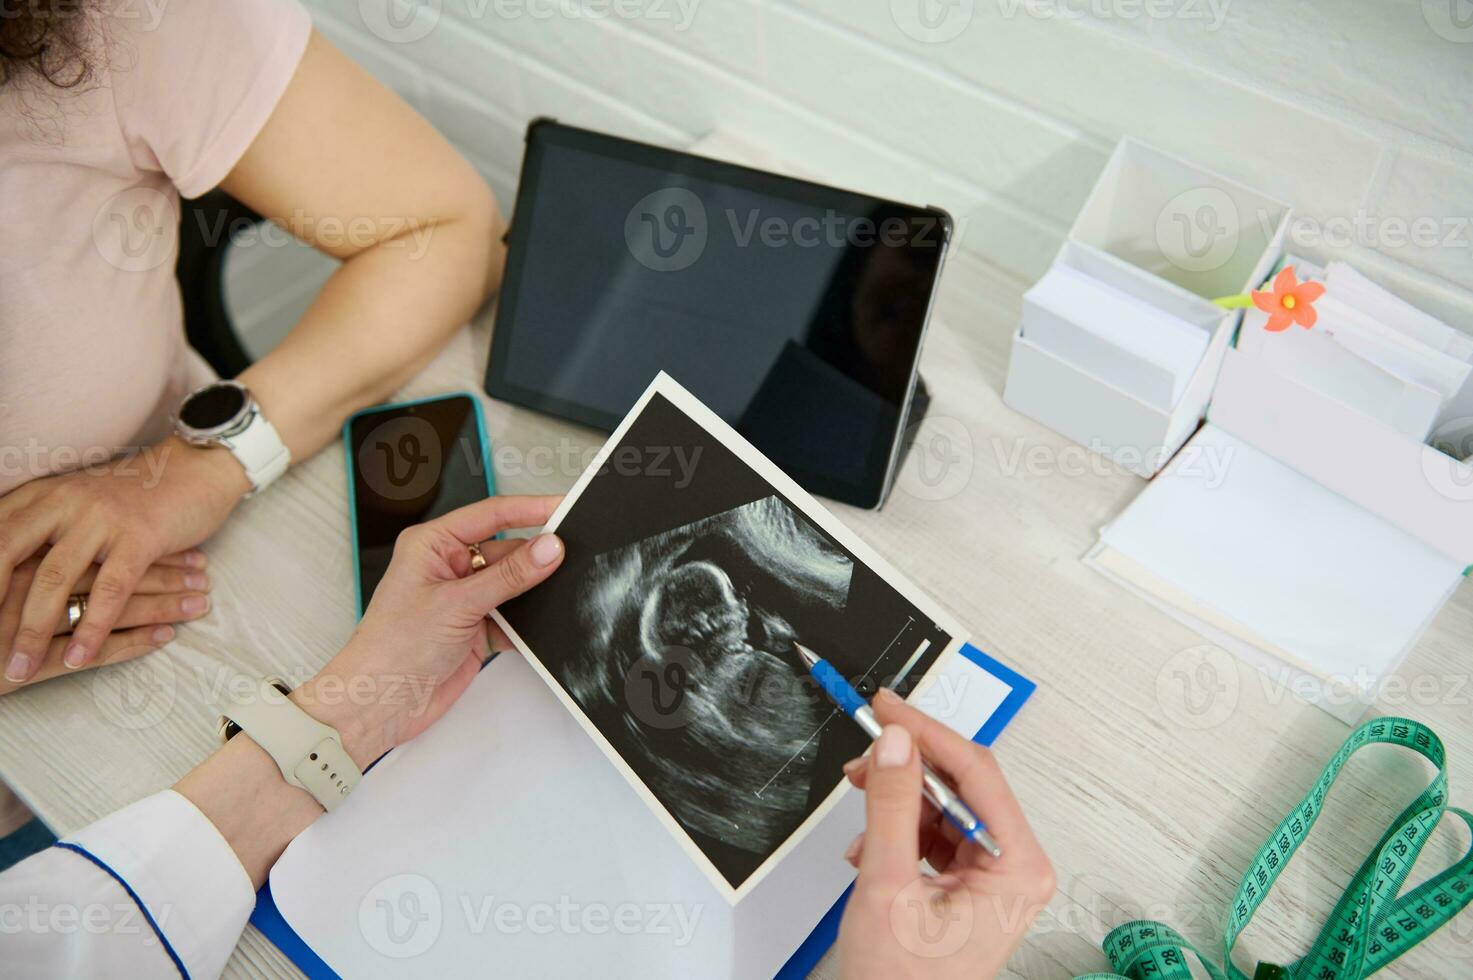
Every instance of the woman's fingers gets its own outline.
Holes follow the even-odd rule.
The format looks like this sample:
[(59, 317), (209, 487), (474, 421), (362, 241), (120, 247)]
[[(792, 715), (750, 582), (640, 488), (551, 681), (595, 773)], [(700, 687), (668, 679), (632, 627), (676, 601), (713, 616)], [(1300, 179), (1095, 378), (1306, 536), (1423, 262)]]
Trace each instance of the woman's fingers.
[(485, 568), (460, 580), (453, 587), (459, 590), (465, 600), (478, 615), (485, 615), (502, 603), (520, 594), (545, 579), (559, 566), (565, 554), (561, 540), (554, 534), (543, 534), (531, 539), (519, 542), (497, 561), (489, 561)]
[[(926, 861), (936, 871), (943, 872), (950, 868), (954, 860), (957, 846), (956, 842), (948, 839), (937, 827), (928, 827), (923, 823), (918, 832), (918, 851), (920, 858)], [(853, 839), (844, 855), (845, 860), (857, 870), (861, 867), (863, 855), (865, 834), (862, 832)]]
[(198, 570), (206, 569), (208, 562), (207, 556), (198, 549), (188, 549), (188, 550), (166, 555), (156, 560), (154, 565), (160, 565), (191, 568)]
[[(187, 592), (208, 592), (211, 587), (211, 580), (206, 572), (198, 570), (193, 566), (173, 566), (156, 563), (147, 570), (139, 580), (133, 594), (154, 595)], [(89, 573), (95, 579), (96, 567)]]
[[(90, 666), (96, 666), (127, 661), (157, 649), (173, 639), (175, 632), (172, 626), (166, 625), (145, 626), (113, 633), (105, 640), (99, 655)], [(66, 643), (65, 636), (53, 639), (41, 664), (26, 683), (20, 683), (0, 679), (0, 695), (9, 693), (20, 687), (50, 679), (70, 671), (61, 663)]]
[[(162, 559), (149, 567), (134, 589), (135, 594), (157, 595), (184, 592), (206, 592), (212, 587), (208, 573), (197, 569), (195, 565), (181, 562), (170, 565)], [(30, 559), (16, 568), (11, 579), (10, 593), (23, 602), (41, 559)], [(89, 592), (96, 578), (99, 566), (92, 564), (73, 585), (73, 593), (84, 594)], [(9, 638), (15, 624), (11, 623), (9, 633), (0, 625), (0, 645), (8, 649)], [(14, 611), (18, 620), (19, 604)]]
[(956, 733), (945, 725), (904, 702), (896, 693), (882, 688), (872, 703), (876, 716), (883, 724), (902, 724), (916, 737), (921, 753), (939, 772), (948, 777), (965, 801), (982, 820), (1006, 853), (1009, 840), (1020, 841), (1031, 835), (1024, 815), (991, 752)]
[[(54, 508), (29, 507), (8, 512), (0, 525), (0, 595), (7, 594), (14, 569), (46, 545), (58, 528), (60, 516)], [(0, 505), (9, 504), (15, 495), (27, 488), (23, 487), (0, 499)], [(9, 650), (0, 650), (0, 657), (7, 657)]]
[[(941, 870), (950, 864), (960, 837), (954, 826), (942, 818), (938, 810), (928, 801), (923, 799), (917, 828), (918, 854), (936, 869)], [(869, 756), (865, 755), (852, 760), (844, 765), (844, 771), (850, 782), (858, 789), (864, 790), (867, 783)], [(857, 869), (862, 855), (864, 834), (860, 833), (854, 840), (845, 854), (846, 860)]]
[(100, 651), (102, 645), (117, 625), (138, 583), (151, 564), (148, 556), (127, 543), (119, 543), (102, 563), (88, 594), (87, 604), (81, 620), (74, 630), (64, 655), (64, 664), (71, 669), (81, 668)]
[[(488, 565), (500, 559), (522, 544), (521, 539), (492, 539), (475, 543)], [(473, 570), (469, 548), (462, 550), (452, 546), (451, 563), (458, 576), (463, 577), (470, 574)]]
[[(208, 599), (200, 595), (212, 588), (209, 576), (202, 570), (207, 563), (202, 552), (192, 550), (166, 556), (148, 567), (138, 580), (113, 629), (122, 629), (157, 623), (179, 622), (197, 618), (209, 610)], [(37, 574), (45, 560), (44, 556), (23, 561), (14, 570), (7, 593), (0, 597), (0, 651), (14, 650), (13, 641), (22, 622), (22, 612)], [(87, 594), (89, 606), (101, 566), (90, 563), (67, 591), (67, 600), (73, 594)], [(50, 625), (54, 636), (67, 632), (64, 604), (62, 614)], [(168, 597), (159, 601), (133, 606), (132, 599), (141, 596)], [(189, 611), (183, 608), (187, 601)]]
[(493, 496), (450, 512), (430, 523), (449, 531), (456, 539), (467, 543), (484, 541), (507, 529), (542, 526), (547, 522), (563, 499), (560, 495), (538, 496), (523, 495), (519, 496)]
[(860, 881), (885, 889), (898, 889), (914, 879), (920, 857), (918, 828), (922, 812), (921, 770), (912, 735), (903, 725), (887, 725), (873, 748), (866, 778), (866, 826), (859, 866)]
[[(10, 580), (10, 589), (0, 597), (0, 651), (8, 651), (12, 649), (12, 640), (20, 620), (22, 609), (38, 562), (26, 564), (16, 568)], [(4, 657), (4, 653), (0, 653), (0, 658)], [(4, 670), (0, 670), (1, 677)]]
[(55, 624), (63, 619), (67, 600), (74, 590), (75, 583), (92, 563), (105, 539), (101, 530), (93, 532), (77, 532), (64, 537), (49, 550), (34, 575), (13, 640), (13, 648), (6, 663), (4, 675), (7, 680), (18, 683), (29, 680), (40, 666), (55, 633)]
[[(862, 791), (866, 788), (870, 757), (868, 754), (854, 759), (844, 765), (844, 772), (851, 784)], [(933, 826), (955, 830), (954, 826), (942, 819), (940, 813), (930, 801), (923, 798), (922, 811), (919, 823), (922, 829)]]
[(504, 538), (506, 539), (494, 539), (482, 541), (477, 544), (488, 564), (499, 560), (508, 555), (524, 542), (520, 539)]
[(485, 656), (481, 659), (488, 660), (492, 655), (515, 650), (515, 646), (500, 627), (493, 621), (488, 618), (485, 623)]
[[(198, 619), (207, 613), (210, 607), (208, 596), (197, 592), (178, 593), (158, 595), (135, 593), (127, 602), (115, 625), (115, 630), (123, 630), (141, 626), (178, 623)], [(63, 658), (65, 666), (75, 668)]]

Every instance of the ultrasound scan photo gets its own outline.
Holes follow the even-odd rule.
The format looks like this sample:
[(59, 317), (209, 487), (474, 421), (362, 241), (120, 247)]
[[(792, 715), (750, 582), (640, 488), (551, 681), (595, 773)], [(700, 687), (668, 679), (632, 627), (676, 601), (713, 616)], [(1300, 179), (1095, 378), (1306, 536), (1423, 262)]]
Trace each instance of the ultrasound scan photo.
[(567, 545), (566, 562), (548, 582), (501, 607), (496, 617), (605, 750), (623, 764), (655, 810), (731, 900), (737, 900), (766, 873), (776, 852), (845, 786), (841, 766), (870, 745), (855, 723), (837, 710), (806, 672), (793, 644), (798, 641), (829, 660), (868, 698), (883, 684), (906, 694), (961, 637), (952, 621), (677, 384), (661, 374), (550, 523)]
[[(675, 756), (682, 764), (656, 768), (651, 787), (685, 825), (742, 850), (763, 855), (786, 837), (807, 803), (817, 747), (812, 735), (829, 711), (794, 667), (793, 640), (823, 635), (825, 623), (846, 613), (853, 562), (774, 495), (657, 535), (597, 558), (585, 576), (579, 615), (592, 643), (569, 659), (562, 680), (579, 703), (613, 708), (622, 698), (634, 709), (620, 719), (632, 751)], [(678, 725), (658, 726), (661, 711)]]

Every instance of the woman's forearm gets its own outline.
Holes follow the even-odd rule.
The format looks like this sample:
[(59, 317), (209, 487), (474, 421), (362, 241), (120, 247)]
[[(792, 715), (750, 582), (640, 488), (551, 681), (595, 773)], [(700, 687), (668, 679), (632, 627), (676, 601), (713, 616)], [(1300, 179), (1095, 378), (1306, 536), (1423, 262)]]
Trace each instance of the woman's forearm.
[(504, 250), (500, 242), (499, 219), (492, 204), (449, 221), (420, 225), (350, 257), (332, 276), (292, 332), (272, 351), (241, 375), (297, 460), (306, 458), (334, 438), (346, 416), (393, 393), (428, 363), (458, 327), (464, 324), (499, 283)]
[(424, 366), (499, 283), (503, 256), (501, 221), (492, 192), (477, 172), (438, 132), (393, 93), (314, 32), (291, 83), (262, 131), (222, 184), (226, 191), (321, 251), (344, 261), (291, 332), (278, 347), (241, 375), (297, 460), (306, 458), (334, 437), (348, 413), (390, 395)]

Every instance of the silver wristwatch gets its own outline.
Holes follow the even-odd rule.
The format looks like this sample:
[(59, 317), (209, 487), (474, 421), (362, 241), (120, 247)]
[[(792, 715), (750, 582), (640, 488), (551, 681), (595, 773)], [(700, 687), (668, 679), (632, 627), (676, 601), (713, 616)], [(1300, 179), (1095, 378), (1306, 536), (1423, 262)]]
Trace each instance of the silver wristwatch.
[(204, 386), (190, 393), (181, 403), (175, 417), (175, 432), (187, 442), (200, 447), (221, 447), (230, 451), (242, 465), (252, 488), (247, 496), (257, 493), (282, 475), (290, 466), (290, 452), (245, 386), (235, 381), (219, 381)]

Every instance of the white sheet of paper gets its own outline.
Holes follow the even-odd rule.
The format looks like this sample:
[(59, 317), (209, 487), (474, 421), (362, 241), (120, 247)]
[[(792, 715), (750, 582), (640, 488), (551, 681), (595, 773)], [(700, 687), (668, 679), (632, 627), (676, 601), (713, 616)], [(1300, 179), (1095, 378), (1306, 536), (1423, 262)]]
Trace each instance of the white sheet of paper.
[(1172, 588), (1292, 658), (1301, 667), (1321, 678), (1377, 678), (1395, 667), (1458, 582), (1464, 565), (1213, 425), (1207, 425), (1101, 536), (1101, 542)]
[[(303, 940), (340, 976), (358, 979), (491, 975), (512, 977), (643, 976), (770, 977), (784, 964), (854, 877), (841, 852), (863, 823), (863, 796), (849, 791), (737, 907), (729, 905), (524, 660), (511, 652), (495, 658), (440, 723), (372, 768), (346, 805), (319, 820), (292, 843), (270, 874), (278, 909)], [(1011, 691), (1005, 683), (954, 652), (941, 661), (914, 702), (968, 737), (980, 728)]]
[(1026, 304), (1022, 331), (1031, 342), (1165, 411), (1175, 405), (1206, 351), (1210, 338), (1208, 331), (1062, 263), (1055, 263), (1040, 281), (1029, 290), (1025, 300), (1048, 314), (1031, 316)]
[(1342, 261), (1333, 261), (1326, 266), (1324, 280), (1328, 292), (1355, 309), (1390, 328), (1433, 349), (1466, 361), (1473, 350), (1473, 339), (1433, 316), (1421, 310), (1375, 283), (1352, 266)]
[(1390, 328), (1344, 301), (1327, 293), (1318, 302), (1319, 321), (1316, 328), (1327, 331), (1348, 348), (1402, 379), (1433, 389), (1445, 400), (1453, 398), (1467, 384), (1473, 365), (1430, 347)]
[(1258, 340), (1259, 356), (1276, 372), (1362, 413), (1385, 422), (1407, 437), (1420, 442), (1427, 439), (1444, 400), (1438, 392), (1398, 377), (1340, 342), (1338, 337), (1320, 329), (1305, 330), (1292, 326), (1287, 330), (1266, 335)]

